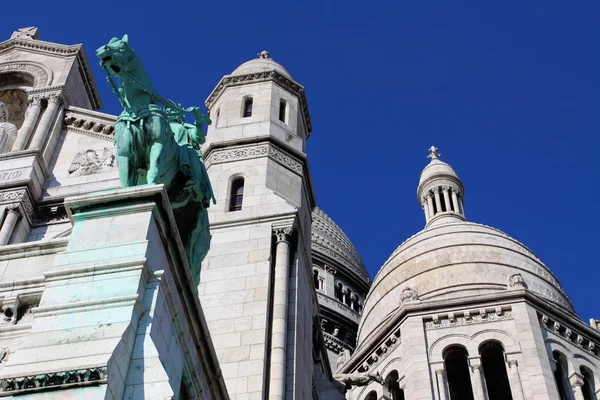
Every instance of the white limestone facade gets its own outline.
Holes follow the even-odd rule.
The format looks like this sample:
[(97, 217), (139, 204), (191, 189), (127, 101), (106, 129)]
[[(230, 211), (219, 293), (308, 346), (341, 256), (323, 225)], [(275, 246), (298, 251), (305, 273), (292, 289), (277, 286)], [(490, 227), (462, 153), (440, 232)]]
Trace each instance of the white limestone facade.
[(263, 51), (258, 57), (243, 64), (222, 78), (205, 103), (213, 122), (208, 130), (203, 152), (217, 202), (210, 210), (212, 245), (202, 268), (199, 294), (231, 399), (241, 400), (317, 398), (318, 392), (331, 390), (340, 397), (340, 391), (331, 385), (331, 371), (319, 325), (319, 304), (313, 282), (311, 250), (311, 213), (315, 201), (305, 149), (312, 128), (304, 88), (291, 77), (290, 73)]
[(23, 28), (14, 33), (12, 38), (0, 43), (0, 99), (8, 111), (8, 122), (18, 128), (15, 140), (0, 156), (0, 305), (3, 313), (0, 323), (0, 397), (30, 399), (229, 399), (196, 289), (193, 285), (184, 251), (164, 188), (160, 185), (120, 189), (115, 162), (113, 130), (116, 117), (95, 111), (101, 105), (82, 45), (69, 46), (41, 41), (36, 28)]
[(367, 297), (359, 330), (357, 350), (340, 369), (340, 373), (381, 374), (382, 384), (372, 381), (365, 387), (352, 387), (346, 397), (353, 400), (398, 399), (432, 399), (441, 400), (474, 399), (535, 399), (578, 400), (597, 399), (600, 393), (600, 331), (586, 324), (579, 318), (554, 275), (530, 249), (504, 233), (487, 226), (466, 221), (463, 204), (464, 187), (455, 171), (440, 159), (436, 148), (431, 147), (430, 164), (423, 170), (417, 195), (426, 216), (426, 228), (405, 241), (392, 254), (377, 274)]

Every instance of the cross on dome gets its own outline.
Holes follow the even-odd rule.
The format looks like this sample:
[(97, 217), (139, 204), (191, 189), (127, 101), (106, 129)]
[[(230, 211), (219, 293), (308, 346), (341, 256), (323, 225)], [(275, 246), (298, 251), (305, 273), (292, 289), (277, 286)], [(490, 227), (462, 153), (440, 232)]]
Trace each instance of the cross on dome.
[(438, 154), (438, 148), (434, 146), (431, 146), (429, 149), (430, 154), (426, 157), (429, 158), (432, 160), (438, 159), (442, 156), (439, 152)]
[(266, 59), (270, 58), (270, 53), (268, 51), (264, 50), (257, 54), (258, 58)]

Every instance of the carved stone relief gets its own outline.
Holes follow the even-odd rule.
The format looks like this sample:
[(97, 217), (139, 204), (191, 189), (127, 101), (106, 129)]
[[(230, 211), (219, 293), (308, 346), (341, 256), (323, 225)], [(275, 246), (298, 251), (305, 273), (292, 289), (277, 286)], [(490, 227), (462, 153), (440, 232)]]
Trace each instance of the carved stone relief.
[(115, 161), (115, 156), (113, 150), (105, 148), (100, 156), (95, 150), (90, 149), (77, 153), (68, 170), (70, 176), (84, 176), (110, 171), (113, 169)]

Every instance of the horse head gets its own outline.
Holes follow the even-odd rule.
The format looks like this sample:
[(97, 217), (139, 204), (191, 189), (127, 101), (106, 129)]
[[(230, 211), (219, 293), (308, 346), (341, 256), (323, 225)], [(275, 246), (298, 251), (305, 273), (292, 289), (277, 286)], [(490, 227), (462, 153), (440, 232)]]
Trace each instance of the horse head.
[(114, 76), (118, 78), (122, 78), (121, 74), (122, 70), (129, 73), (133, 73), (136, 68), (138, 63), (138, 59), (130, 45), (128, 39), (128, 35), (124, 35), (122, 39), (113, 38), (105, 45), (96, 50), (96, 54), (101, 60), (101, 65)]

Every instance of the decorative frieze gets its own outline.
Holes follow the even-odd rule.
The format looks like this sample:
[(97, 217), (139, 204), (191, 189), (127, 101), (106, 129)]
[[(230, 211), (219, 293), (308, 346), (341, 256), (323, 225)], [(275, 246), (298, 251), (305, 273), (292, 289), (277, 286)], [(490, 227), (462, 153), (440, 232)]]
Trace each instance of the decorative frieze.
[(309, 113), (305, 92), (303, 87), (292, 80), (275, 71), (267, 71), (263, 72), (241, 75), (227, 76), (222, 79), (206, 101), (205, 104), (207, 109), (211, 109), (213, 104), (220, 96), (225, 89), (230, 86), (235, 86), (243, 84), (270, 81), (274, 81), (285, 89), (299, 97), (302, 114), (307, 127), (308, 133), (312, 132), (312, 125)]
[(596, 356), (600, 356), (600, 354), (597, 343), (584, 334), (571, 328), (547, 315), (543, 314), (538, 314), (540, 324), (544, 329), (565, 339), (565, 340), (574, 344), (580, 348)]
[(366, 372), (374, 368), (390, 354), (392, 349), (396, 348), (401, 342), (401, 337), (400, 328), (397, 328), (393, 333), (386, 338), (369, 356), (358, 369), (359, 372)]
[(477, 310), (473, 310), (456, 312), (450, 312), (446, 314), (437, 314), (425, 319), (425, 329), (431, 329), (444, 328), (448, 327), (472, 324), (497, 321), (499, 320), (512, 319), (512, 310), (509, 308), (496, 307), (494, 308), (482, 308)]
[(34, 208), (31, 200), (25, 189), (24, 189), (10, 191), (0, 192), (0, 203), (17, 203), (21, 206), (23, 214), (27, 217), (30, 222), (33, 221), (34, 215)]
[(97, 367), (93, 368), (58, 372), (36, 375), (4, 379), (0, 380), (0, 396), (11, 396), (52, 389), (67, 389), (74, 386), (81, 386), (93, 384), (106, 383), (107, 379), (107, 367)]
[(114, 132), (114, 123), (110, 122), (102, 122), (89, 119), (82, 115), (69, 114), (64, 117), (64, 124), (69, 130), (103, 139), (113, 140)]
[(206, 158), (205, 163), (207, 167), (213, 164), (267, 156), (272, 159), (287, 167), (298, 174), (303, 174), (303, 164), (271, 144), (261, 144), (263, 145), (243, 147), (230, 149), (216, 149), (210, 152)]

